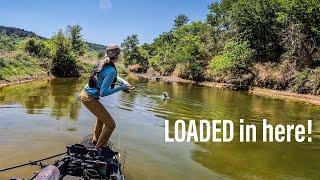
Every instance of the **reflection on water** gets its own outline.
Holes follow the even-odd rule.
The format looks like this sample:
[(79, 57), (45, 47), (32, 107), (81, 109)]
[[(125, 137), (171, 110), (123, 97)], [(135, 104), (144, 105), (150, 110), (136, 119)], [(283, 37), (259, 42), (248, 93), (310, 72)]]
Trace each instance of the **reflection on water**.
[[(128, 145), (125, 173), (129, 179), (288, 179), (299, 178), (320, 179), (320, 156), (319, 152), (320, 148), (318, 137), (320, 133), (319, 118), (320, 109), (316, 106), (259, 97), (243, 92), (237, 92), (212, 88), (195, 86), (179, 83), (151, 82), (135, 77), (128, 77), (129, 81), (136, 86), (136, 90), (130, 94), (120, 93), (101, 99), (101, 101), (115, 118), (117, 125), (117, 131), (113, 136), (121, 136), (121, 143)], [(6, 148), (1, 148), (0, 154), (14, 152), (14, 155), (6, 157), (0, 156), (0, 167), (32, 159), (62, 150), (64, 145), (76, 142), (82, 137), (91, 132), (94, 121), (94, 117), (82, 106), (78, 96), (85, 82), (83, 79), (54, 79), (7, 87), (0, 90), (0, 146)], [(188, 120), (193, 119), (229, 119), (234, 121), (237, 127), (239, 118), (244, 118), (247, 122), (256, 124), (258, 128), (258, 138), (261, 137), (261, 126), (262, 118), (267, 118), (271, 124), (296, 124), (300, 123), (305, 124), (308, 119), (313, 119), (313, 143), (241, 143), (236, 140), (239, 135), (238, 131), (235, 132), (235, 141), (230, 143), (176, 143), (168, 144), (164, 142), (164, 136), (163, 119), (169, 119), (171, 128), (175, 120), (180, 119)], [(16, 170), (0, 176), (7, 177), (14, 175), (29, 176), (33, 169), (25, 168), (21, 170)], [(165, 91), (169, 93), (170, 99), (164, 100), (161, 94)], [(22, 142), (32, 142), (25, 146), (21, 148)]]
[[(82, 80), (78, 79), (51, 79), (53, 80), (40, 81), (8, 87), (0, 89), (0, 104), (7, 105), (7, 108), (17, 108), (21, 106), (27, 110), (27, 114), (38, 114), (47, 113), (47, 110), (49, 110), (52, 116), (58, 119), (61, 117), (66, 116), (74, 120), (79, 116), (78, 112), (80, 111), (81, 103), (78, 99), (76, 92), (79, 92), (81, 88)], [(3, 105), (1, 108), (5, 108)]]

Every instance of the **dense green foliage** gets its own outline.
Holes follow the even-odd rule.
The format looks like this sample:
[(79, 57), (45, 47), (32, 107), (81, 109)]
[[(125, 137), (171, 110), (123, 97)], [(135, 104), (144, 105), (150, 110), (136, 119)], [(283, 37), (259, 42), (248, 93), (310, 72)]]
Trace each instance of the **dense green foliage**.
[(36, 58), (28, 54), (22, 52), (18, 53), (12, 53), (6, 52), (2, 51), (4, 52), (0, 52), (0, 80), (14, 81), (31, 78), (37, 78), (35, 77), (46, 75), (47, 73), (46, 69), (42, 66), (41, 62)]
[(9, 36), (5, 34), (1, 34), (0, 32), (0, 48), (3, 50), (12, 51), (16, 50), (17, 46), (23, 39), (24, 38), (20, 38), (15, 36)]
[(233, 70), (238, 70), (240, 69), (251, 72), (252, 63), (251, 61), (253, 56), (253, 52), (250, 48), (248, 44), (248, 42), (240, 42), (230, 41), (225, 44), (225, 47), (222, 55), (218, 55), (213, 58), (211, 62), (211, 66), (216, 70), (218, 71)]
[(76, 57), (73, 51), (72, 52), (73, 49), (72, 42), (64, 35), (62, 31), (59, 31), (53, 38), (55, 49), (53, 55), (52, 62), (52, 66), (51, 70), (52, 74), (58, 77), (76, 77), (80, 75), (79, 68), (76, 61)]
[[(60, 31), (50, 39), (46, 39), (36, 35), (31, 32), (16, 28), (0, 27), (1, 32), (0, 33), (0, 80), (14, 81), (42, 76), (49, 74), (60, 77), (77, 77), (83, 72), (87, 73), (91, 71), (93, 66), (98, 58), (104, 57), (104, 53), (102, 50), (104, 46), (96, 44), (86, 43), (83, 39), (81, 33), (81, 27), (77, 25), (73, 26), (68, 26), (66, 32)], [(87, 44), (91, 47), (89, 49)]]
[(121, 42), (121, 48), (123, 49), (123, 53), (122, 51), (124, 61), (123, 62), (126, 67), (127, 67), (130, 65), (136, 64), (137, 66), (136, 70), (134, 71), (141, 72), (145, 72), (148, 66), (148, 49), (145, 49), (149, 47), (147, 45), (143, 45), (139, 47), (139, 41), (137, 35), (131, 35), (126, 38), (122, 44)]
[(256, 51), (256, 55), (255, 59), (263, 61), (266, 61), (278, 58), (281, 52), (281, 47), (279, 47), (279, 41), (277, 35), (280, 27), (278, 23), (276, 18), (276, 14), (279, 8), (278, 4), (274, 1), (258, 0), (240, 0), (233, 5), (230, 11), (231, 26), (234, 30), (236, 32), (235, 35), (238, 39), (244, 40), (249, 42), (250, 46)]
[(223, 82), (235, 84), (235, 88), (248, 89), (252, 85), (276, 89), (289, 90), (296, 92), (319, 94), (320, 90), (318, 69), (320, 65), (320, 2), (315, 0), (300, 1), (296, 0), (223, 0), (219, 2), (213, 2), (208, 6), (209, 12), (205, 21), (189, 22), (189, 18), (184, 15), (178, 15), (174, 21), (172, 29), (159, 35), (152, 43), (139, 45), (137, 36), (127, 38), (123, 44), (134, 44), (134, 48), (130, 46), (123, 46), (125, 54), (124, 59), (127, 66), (141, 64), (141, 58), (148, 69), (152, 69), (163, 75), (176, 75), (183, 78), (199, 81), (205, 80)]
[(181, 15), (178, 15), (174, 21), (174, 28), (178, 28), (182, 26), (183, 26), (189, 22), (189, 18), (184, 14), (179, 14)]
[(49, 48), (45, 43), (44, 41), (34, 38), (29, 38), (25, 40), (21, 43), (21, 49), (26, 52), (33, 56), (42, 57), (49, 57), (50, 53), (50, 49)]

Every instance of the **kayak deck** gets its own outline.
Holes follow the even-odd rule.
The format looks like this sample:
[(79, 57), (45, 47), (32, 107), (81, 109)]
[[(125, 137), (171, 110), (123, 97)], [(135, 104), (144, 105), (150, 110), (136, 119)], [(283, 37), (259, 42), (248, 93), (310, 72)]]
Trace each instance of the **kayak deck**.
[(67, 155), (62, 158), (51, 165), (44, 167), (40, 172), (35, 174), (31, 179), (38, 180), (38, 179), (63, 180), (69, 180), (80, 179), (87, 180), (85, 179), (114, 180), (124, 180), (124, 176), (121, 171), (121, 165), (118, 158), (118, 152), (113, 151), (110, 146), (106, 146), (99, 149), (95, 148), (91, 141), (92, 135), (84, 137), (81, 143), (72, 145), (67, 147)]

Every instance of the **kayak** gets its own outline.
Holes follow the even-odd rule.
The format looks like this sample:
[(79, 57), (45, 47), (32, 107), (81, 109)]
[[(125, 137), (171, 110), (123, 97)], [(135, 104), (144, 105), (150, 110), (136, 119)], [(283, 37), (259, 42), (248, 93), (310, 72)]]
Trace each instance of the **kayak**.
[(119, 159), (120, 154), (112, 149), (109, 145), (98, 149), (94, 147), (94, 146), (91, 142), (92, 135), (88, 135), (90, 136), (85, 137), (81, 143), (72, 145), (66, 147), (67, 151), (65, 156), (51, 164), (44, 167), (38, 172), (37, 172), (29, 179), (34, 180), (87, 180), (91, 179), (100, 180), (124, 180), (125, 178), (121, 170), (121, 165)]

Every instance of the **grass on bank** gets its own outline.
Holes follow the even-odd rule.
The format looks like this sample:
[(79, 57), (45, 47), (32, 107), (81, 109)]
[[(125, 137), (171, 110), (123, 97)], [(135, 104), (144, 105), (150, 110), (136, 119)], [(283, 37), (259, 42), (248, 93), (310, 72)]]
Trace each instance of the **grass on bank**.
[[(100, 59), (104, 56), (103, 52), (89, 48), (83, 39), (81, 33), (82, 28), (77, 25), (73, 26), (68, 26), (66, 31), (61, 30), (55, 34), (51, 39), (42, 39), (35, 37), (19, 37), (15, 35), (9, 36), (0, 32), (0, 81), (8, 81), (10, 82), (46, 76), (51, 75), (58, 77), (78, 77), (82, 74), (90, 73), (97, 62)], [(118, 68), (118, 72), (122, 74), (128, 72), (120, 62), (117, 66)]]
[(31, 56), (26, 53), (23, 52), (17, 53), (0, 52), (0, 80), (9, 81), (16, 81), (33, 78), (39, 77), (47, 75), (47, 70), (39, 59)]

